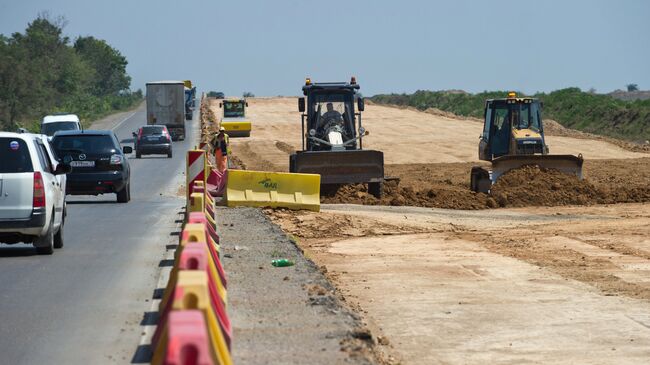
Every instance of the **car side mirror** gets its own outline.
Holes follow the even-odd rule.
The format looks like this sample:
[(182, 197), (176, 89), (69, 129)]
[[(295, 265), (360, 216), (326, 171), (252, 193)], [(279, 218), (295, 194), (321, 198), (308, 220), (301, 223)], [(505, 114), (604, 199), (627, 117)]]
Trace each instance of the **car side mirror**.
[(137, 138), (137, 133), (133, 132), (132, 131), (132, 136), (135, 138)]
[(247, 103), (246, 101), (245, 106), (248, 107), (248, 102)]
[(364, 99), (365, 98), (359, 97), (357, 100), (358, 107), (357, 105), (358, 111), (364, 111), (365, 106)]
[(129, 154), (133, 152), (133, 148), (129, 146), (124, 146), (122, 149), (124, 154)]
[(222, 108), (222, 103), (219, 103), (219, 108)]
[(55, 169), (54, 174), (54, 175), (58, 175), (67, 174), (71, 172), (72, 172), (72, 168), (69, 164), (65, 163), (59, 163)]
[(305, 110), (305, 99), (304, 97), (300, 97), (298, 100), (298, 106), (299, 112), (304, 112)]

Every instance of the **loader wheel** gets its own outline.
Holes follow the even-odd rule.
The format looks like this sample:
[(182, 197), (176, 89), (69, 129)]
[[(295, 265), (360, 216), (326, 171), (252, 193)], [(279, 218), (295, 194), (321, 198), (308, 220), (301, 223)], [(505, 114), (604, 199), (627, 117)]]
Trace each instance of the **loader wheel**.
[(289, 172), (293, 173), (296, 172), (295, 166), (296, 154), (292, 154), (291, 156), (290, 154), (289, 168)]
[(470, 189), (475, 192), (488, 193), (491, 187), (491, 181), (489, 171), (484, 168), (480, 166), (473, 166), (471, 172)]
[(380, 199), (382, 194), (383, 186), (382, 182), (370, 182), (372, 183), (368, 183), (368, 191), (370, 194), (374, 196), (378, 199)]

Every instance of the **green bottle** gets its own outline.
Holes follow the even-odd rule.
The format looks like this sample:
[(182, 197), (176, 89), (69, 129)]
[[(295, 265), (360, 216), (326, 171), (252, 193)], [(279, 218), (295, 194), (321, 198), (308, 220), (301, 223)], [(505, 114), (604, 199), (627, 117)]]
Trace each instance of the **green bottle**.
[(293, 266), (294, 264), (294, 262), (288, 259), (278, 259), (272, 261), (272, 265), (276, 267), (282, 267)]

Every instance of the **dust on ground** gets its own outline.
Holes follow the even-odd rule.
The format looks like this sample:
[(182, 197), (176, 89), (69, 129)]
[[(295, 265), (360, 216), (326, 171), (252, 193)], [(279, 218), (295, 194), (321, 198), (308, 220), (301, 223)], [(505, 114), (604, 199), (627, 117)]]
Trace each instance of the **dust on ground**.
[(347, 304), (361, 314), (376, 338), (382, 338), (386, 352), (411, 364), (447, 363), (454, 364), (518, 364), (526, 362), (637, 364), (650, 358), (650, 318), (647, 314), (650, 307), (650, 204), (619, 204), (607, 206), (544, 207), (473, 211), (381, 206), (323, 205), (321, 213), (266, 210), (271, 219), (297, 238), (298, 245), (317, 263), (345, 297)]

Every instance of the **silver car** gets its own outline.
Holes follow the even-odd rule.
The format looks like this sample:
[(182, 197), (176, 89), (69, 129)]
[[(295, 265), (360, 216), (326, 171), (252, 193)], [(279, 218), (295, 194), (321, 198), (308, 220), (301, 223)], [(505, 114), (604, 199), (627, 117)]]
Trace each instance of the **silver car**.
[(52, 254), (54, 248), (62, 248), (64, 239), (63, 230), (66, 212), (65, 195), (66, 173), (70, 172), (70, 166), (58, 161), (53, 153), (46, 136), (37, 134), (0, 132), (0, 243), (11, 244), (21, 242), (32, 243), (40, 254)]

